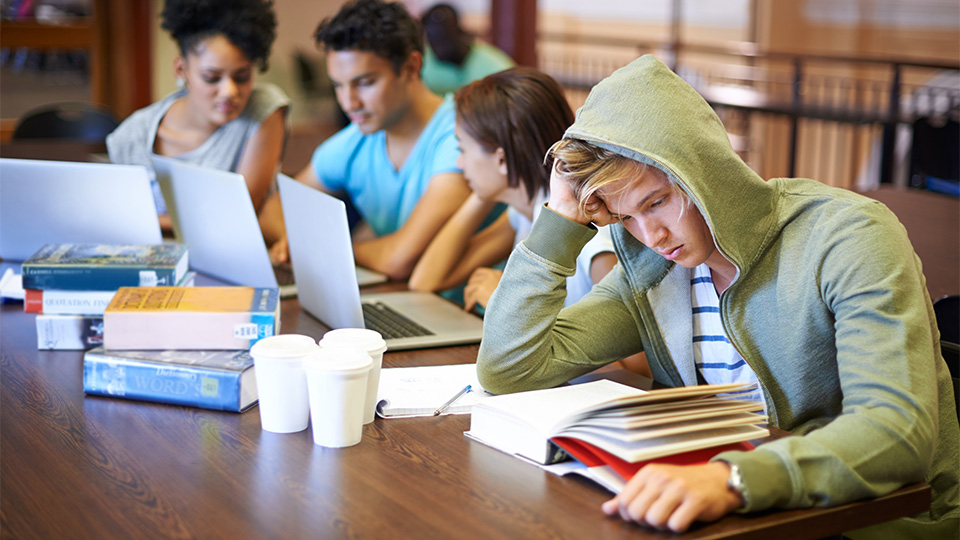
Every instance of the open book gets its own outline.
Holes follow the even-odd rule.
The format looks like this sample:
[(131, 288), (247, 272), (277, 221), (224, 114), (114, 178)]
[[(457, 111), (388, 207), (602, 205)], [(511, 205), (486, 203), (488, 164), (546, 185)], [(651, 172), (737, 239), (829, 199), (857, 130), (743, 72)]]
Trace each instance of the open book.
[(607, 380), (601, 380), (583, 384), (491, 397), (473, 406), (470, 429), (466, 435), (500, 450), (544, 465), (566, 459), (567, 453), (550, 440), (561, 437), (589, 444), (627, 462), (634, 463), (697, 450), (766, 437), (770, 432), (757, 425), (767, 422), (760, 403), (724, 398), (717, 395), (750, 388), (745, 384), (709, 385), (660, 389), (647, 392)]

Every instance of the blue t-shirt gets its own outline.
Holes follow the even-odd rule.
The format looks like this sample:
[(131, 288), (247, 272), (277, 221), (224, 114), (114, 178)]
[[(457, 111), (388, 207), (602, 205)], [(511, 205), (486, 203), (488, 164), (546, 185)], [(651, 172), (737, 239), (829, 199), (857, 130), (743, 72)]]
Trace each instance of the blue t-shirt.
[(386, 133), (382, 130), (369, 135), (364, 134), (352, 123), (319, 146), (314, 152), (311, 163), (315, 173), (325, 188), (335, 193), (346, 193), (360, 214), (378, 236), (393, 233), (405, 223), (435, 175), (460, 171), (455, 164), (460, 152), (454, 134), (455, 111), (452, 98), (447, 97), (437, 109), (419, 137), (414, 148), (400, 169), (396, 170), (389, 158), (386, 145)]

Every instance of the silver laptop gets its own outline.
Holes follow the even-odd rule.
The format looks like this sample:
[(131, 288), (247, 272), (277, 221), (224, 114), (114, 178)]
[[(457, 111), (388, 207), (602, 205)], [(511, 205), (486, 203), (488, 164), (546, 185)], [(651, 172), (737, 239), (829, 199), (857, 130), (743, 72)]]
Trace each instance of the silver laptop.
[(158, 244), (162, 239), (147, 169), (142, 166), (0, 158), (0, 258), (7, 260), (25, 260), (46, 243)]
[[(178, 240), (187, 244), (192, 269), (234, 284), (256, 287), (278, 287), (282, 298), (297, 296), (293, 270), (287, 265), (272, 265), (244, 177), (238, 173), (203, 167), (172, 158), (154, 155), (153, 160), (157, 176)], [(367, 270), (363, 276), (366, 283), (386, 282), (388, 276)]]
[(361, 295), (356, 278), (355, 265), (345, 206), (342, 201), (280, 174), (278, 182), (294, 272), (298, 285), (300, 306), (331, 328), (371, 328), (383, 334), (389, 349), (394, 350), (473, 343), (479, 342), (482, 336), (482, 320), (435, 294), (407, 291)]

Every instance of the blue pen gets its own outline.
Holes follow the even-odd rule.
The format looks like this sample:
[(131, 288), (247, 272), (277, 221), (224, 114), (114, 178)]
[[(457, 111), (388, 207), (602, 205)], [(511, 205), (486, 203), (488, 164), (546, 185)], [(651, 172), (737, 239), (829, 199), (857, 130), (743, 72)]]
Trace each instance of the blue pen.
[(434, 412), (433, 416), (437, 416), (441, 414), (445, 411), (456, 401), (462, 396), (470, 391), (473, 385), (468, 385), (461, 390), (455, 395), (442, 405), (438, 408)]

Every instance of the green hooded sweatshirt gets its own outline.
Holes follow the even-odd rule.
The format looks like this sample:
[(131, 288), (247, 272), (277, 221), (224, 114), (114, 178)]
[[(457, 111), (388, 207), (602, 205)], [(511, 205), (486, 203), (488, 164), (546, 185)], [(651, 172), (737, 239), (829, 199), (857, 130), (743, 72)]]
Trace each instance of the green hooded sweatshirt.
[[(933, 538), (945, 532), (955, 539), (958, 525), (958, 425), (949, 371), (939, 352), (939, 335), (920, 263), (899, 220), (879, 202), (808, 179), (777, 178), (765, 182), (737, 156), (718, 117), (700, 95), (653, 56), (643, 56), (596, 85), (564, 137), (584, 140), (660, 169), (686, 193), (704, 217), (722, 254), (737, 266), (737, 278), (720, 296), (720, 311), (726, 336), (759, 378), (771, 424), (800, 436), (782, 438), (748, 452), (724, 453), (716, 458), (739, 465), (749, 501), (744, 511), (835, 505), (884, 494), (918, 480), (931, 483), (933, 500), (929, 512), (881, 526), (886, 536)], [(698, 384), (692, 353), (691, 270), (667, 261), (616, 224), (610, 227), (620, 264), (582, 300), (563, 310), (565, 278), (574, 272), (576, 255), (596, 230), (568, 220), (545, 207), (527, 239), (515, 249), (487, 309), (478, 362), (479, 381), (489, 392), (504, 393), (552, 387), (643, 349), (656, 381), (669, 386)]]

